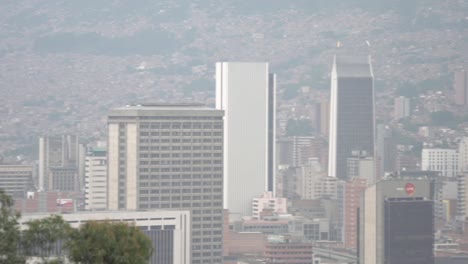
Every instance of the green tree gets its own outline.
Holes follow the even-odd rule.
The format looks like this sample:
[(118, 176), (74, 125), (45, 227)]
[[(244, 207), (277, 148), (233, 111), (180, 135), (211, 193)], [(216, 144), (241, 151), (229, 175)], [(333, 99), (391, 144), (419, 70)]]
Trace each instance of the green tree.
[(84, 264), (110, 263), (115, 264), (131, 264), (147, 263), (152, 254), (152, 245), (151, 241), (138, 227), (124, 223), (101, 222), (91, 221), (84, 224), (78, 229), (72, 231), (70, 238), (67, 244), (67, 248), (69, 252), (69, 260)]
[(19, 252), (18, 248), (20, 239), (20, 232), (18, 222), (20, 215), (13, 207), (14, 203), (12, 198), (5, 193), (1, 188), (0, 190), (0, 264), (13, 264), (24, 263), (25, 261)]
[(27, 223), (27, 230), (23, 231), (22, 238), (24, 250), (27, 256), (33, 256), (42, 258), (42, 263), (59, 263), (63, 262), (62, 256), (54, 260), (50, 260), (50, 257), (54, 254), (53, 250), (59, 241), (65, 243), (71, 230), (70, 225), (64, 221), (62, 217), (58, 215), (54, 215), (41, 219), (37, 219)]

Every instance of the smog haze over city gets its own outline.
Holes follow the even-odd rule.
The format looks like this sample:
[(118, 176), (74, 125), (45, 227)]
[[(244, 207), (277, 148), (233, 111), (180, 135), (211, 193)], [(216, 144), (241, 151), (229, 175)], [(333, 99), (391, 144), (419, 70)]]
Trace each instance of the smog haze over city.
[[(157, 1), (101, 0), (4, 0), (0, 8), (0, 188), (13, 197), (15, 210), (21, 211), (20, 225), (41, 217), (34, 214), (62, 214), (70, 225), (90, 220), (131, 219), (151, 240), (153, 247), (150, 263), (293, 263), (334, 264), (345, 263), (374, 264), (393, 263), (450, 264), (468, 263), (468, 144), (468, 0), (161, 0)], [(178, 234), (191, 233), (187, 238)]]

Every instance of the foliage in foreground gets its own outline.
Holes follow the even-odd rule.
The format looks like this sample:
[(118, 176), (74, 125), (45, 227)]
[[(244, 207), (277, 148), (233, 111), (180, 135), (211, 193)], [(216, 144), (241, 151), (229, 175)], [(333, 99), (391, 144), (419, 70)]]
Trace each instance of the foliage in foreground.
[(78, 229), (72, 231), (68, 246), (70, 260), (84, 264), (99, 263), (147, 263), (152, 253), (152, 244), (150, 239), (136, 226), (130, 226), (125, 223), (93, 222), (87, 222)]
[[(25, 263), (27, 257), (40, 257), (40, 263), (64, 263), (65, 257), (74, 262), (85, 264), (133, 264), (148, 263), (152, 253), (152, 242), (138, 227), (120, 222), (102, 222), (92, 221), (84, 223), (79, 229), (73, 229), (60, 215), (52, 215), (48, 217), (31, 221), (26, 223), (27, 229), (20, 232), (18, 220), (21, 216), (14, 210), (12, 198), (0, 189), (0, 264), (18, 264)], [(63, 249), (58, 252), (54, 249)], [(60, 256), (56, 257), (57, 252)]]

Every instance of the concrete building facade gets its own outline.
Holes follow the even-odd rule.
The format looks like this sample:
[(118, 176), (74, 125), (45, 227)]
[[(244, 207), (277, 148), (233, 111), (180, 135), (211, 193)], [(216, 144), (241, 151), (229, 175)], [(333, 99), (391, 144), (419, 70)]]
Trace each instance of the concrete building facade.
[(163, 209), (192, 210), (192, 254), (191, 263), (222, 263), (223, 199), (223, 111), (210, 108), (195, 104), (149, 104), (123, 107), (111, 110), (108, 121), (109, 136), (108, 143), (108, 209), (113, 210), (152, 210)]
[(107, 210), (107, 190), (107, 150), (104, 148), (91, 148), (86, 155), (85, 160), (85, 210)]
[(82, 181), (80, 173), (82, 171), (81, 167), (84, 166), (84, 161), (80, 158), (84, 156), (79, 152), (84, 150), (80, 144), (79, 144), (77, 135), (63, 135), (59, 136), (40, 137), (39, 141), (39, 172), (38, 187), (42, 190), (54, 190), (69, 191), (80, 190), (82, 187)]
[(35, 190), (33, 179), (34, 174), (35, 170), (35, 166), (31, 165), (0, 165), (0, 189), (2, 189), (9, 195), (15, 197), (25, 197), (27, 192)]
[(459, 165), (459, 155), (455, 149), (444, 149), (438, 148), (432, 149), (428, 149), (424, 148), (426, 149), (422, 149), (421, 170), (425, 171), (424, 170), (441, 172), (441, 175), (447, 177), (456, 177), (459, 171), (458, 167)]

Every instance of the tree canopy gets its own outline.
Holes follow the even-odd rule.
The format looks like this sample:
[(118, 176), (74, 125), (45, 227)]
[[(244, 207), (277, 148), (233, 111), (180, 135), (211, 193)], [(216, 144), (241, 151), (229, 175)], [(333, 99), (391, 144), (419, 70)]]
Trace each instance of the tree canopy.
[(69, 252), (69, 259), (73, 261), (85, 264), (104, 263), (124, 264), (129, 263), (147, 263), (152, 254), (152, 245), (151, 241), (138, 227), (119, 222), (115, 223), (111, 222), (100, 222), (92, 221), (84, 224), (78, 229), (72, 231), (67, 248)]
[(0, 264), (11, 264), (24, 263), (24, 259), (19, 252), (18, 247), (20, 239), (20, 232), (18, 224), (18, 220), (20, 216), (14, 209), (13, 205), (13, 199), (9, 196), (0, 188)]

